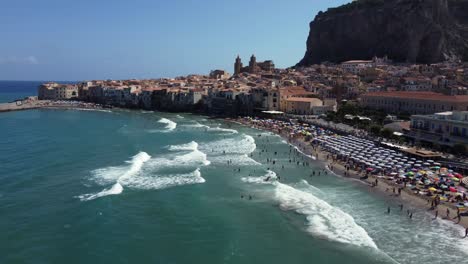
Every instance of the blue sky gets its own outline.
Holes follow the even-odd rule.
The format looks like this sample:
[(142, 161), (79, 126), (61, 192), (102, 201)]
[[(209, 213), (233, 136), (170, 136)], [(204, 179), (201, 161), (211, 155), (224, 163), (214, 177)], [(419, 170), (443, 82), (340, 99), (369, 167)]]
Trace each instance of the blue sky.
[(193, 73), (207, 74), (210, 69), (225, 69), (232, 73), (232, 65), (238, 53), (246, 63), (251, 54), (256, 54), (258, 60), (273, 59), (278, 68), (292, 66), (302, 58), (309, 29), (308, 24), (319, 11), (346, 3), (350, 0), (238, 0), (234, 1), (208, 0), (74, 0), (4, 0), (0, 12), (0, 80), (79, 80), (171, 77)]

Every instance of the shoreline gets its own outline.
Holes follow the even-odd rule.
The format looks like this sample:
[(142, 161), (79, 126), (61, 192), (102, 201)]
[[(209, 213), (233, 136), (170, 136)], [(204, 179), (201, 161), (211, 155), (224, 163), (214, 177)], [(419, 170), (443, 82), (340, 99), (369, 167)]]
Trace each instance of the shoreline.
[[(428, 204), (428, 200), (414, 194), (410, 190), (403, 188), (400, 195), (394, 194), (392, 190), (403, 187), (389, 182), (385, 179), (379, 178), (375, 175), (369, 175), (369, 179), (362, 179), (359, 172), (351, 169), (346, 171), (345, 165), (333, 160), (333, 154), (326, 151), (318, 147), (314, 148), (309, 142), (306, 142), (304, 136), (296, 137), (289, 137), (287, 132), (256, 125), (238, 118), (221, 118), (225, 121), (252, 128), (273, 133), (279, 136), (283, 139), (290, 145), (294, 147), (303, 155), (322, 166), (337, 177), (341, 177), (347, 179), (357, 181), (368, 186), (370, 192), (373, 192), (387, 201), (397, 202), (404, 205), (405, 211), (409, 205), (413, 209), (418, 209), (427, 213), (434, 215), (436, 211), (440, 211), (438, 218), (461, 226), (468, 229), (468, 217), (461, 217), (461, 221), (458, 224), (451, 219), (457, 214), (455, 208), (442, 202), (438, 205), (437, 210), (431, 210)], [(41, 109), (72, 110), (109, 111), (121, 109), (116, 107), (111, 109), (105, 108), (100, 105), (92, 103), (74, 102), (65, 103), (50, 101), (35, 101), (39, 104), (29, 104), (29, 107), (25, 107), (8, 110), (0, 108), (0, 112), (18, 111), (22, 110)], [(446, 209), (450, 209), (450, 214), (449, 219), (445, 219)], [(371, 186), (378, 178), (378, 185), (371, 187)], [(399, 208), (392, 208), (394, 211)], [(6, 103), (10, 105), (16, 103)], [(331, 159), (326, 157), (331, 155)]]
[[(93, 103), (88, 102), (74, 101), (61, 101), (39, 100), (34, 100), (30, 101), (21, 101), (21, 104), (17, 104), (16, 102), (10, 103), (0, 103), (0, 112), (8, 112), (28, 110), (39, 109), (65, 109), (88, 110), (111, 110), (110, 108), (106, 108), (101, 105)], [(119, 109), (115, 107), (114, 109)]]
[[(375, 175), (369, 175), (369, 179), (361, 179), (359, 172), (351, 169), (347, 170), (344, 165), (339, 162), (326, 157), (334, 155), (318, 147), (314, 148), (310, 143), (305, 141), (303, 137), (291, 138), (286, 136), (285, 133), (265, 127), (255, 125), (246, 121), (238, 119), (225, 118), (224, 120), (244, 126), (274, 133), (282, 138), (289, 144), (295, 147), (305, 156), (318, 163), (336, 176), (351, 180), (356, 180), (363, 184), (367, 185), (370, 191), (380, 196), (387, 201), (395, 203), (403, 204), (404, 208), (403, 211), (407, 210), (409, 206), (413, 208), (409, 209), (412, 213), (416, 209), (430, 214), (435, 216), (435, 212), (439, 211), (438, 219), (447, 221), (464, 228), (468, 228), (468, 217), (461, 216), (461, 220), (458, 224), (451, 219), (456, 216), (456, 209), (452, 206), (446, 204), (442, 202), (438, 205), (436, 210), (430, 210), (430, 201), (414, 194), (409, 190), (403, 187), (401, 194), (393, 193), (393, 188), (397, 189), (401, 186), (389, 182), (383, 178), (379, 178)], [(447, 208), (450, 210), (449, 220), (445, 218)], [(373, 184), (377, 178), (378, 180), (377, 186), (372, 187), (372, 182)], [(399, 211), (398, 207), (391, 207), (392, 211)], [(383, 208), (384, 212), (387, 208)]]

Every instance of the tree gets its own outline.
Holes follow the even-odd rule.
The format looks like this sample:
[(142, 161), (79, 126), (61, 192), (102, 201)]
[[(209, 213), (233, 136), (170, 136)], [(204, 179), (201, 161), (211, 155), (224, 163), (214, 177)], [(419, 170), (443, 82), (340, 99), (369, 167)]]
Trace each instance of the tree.
[(372, 125), (370, 128), (370, 132), (375, 135), (377, 136), (379, 135), (381, 131), (381, 127), (376, 125)]
[(382, 129), (381, 133), (382, 137), (387, 138), (391, 138), (393, 134), (393, 131), (392, 130), (388, 128), (383, 128), (385, 129)]
[(454, 145), (452, 149), (453, 153), (459, 155), (466, 155), (467, 153), (467, 148), (464, 144), (460, 143), (458, 143)]

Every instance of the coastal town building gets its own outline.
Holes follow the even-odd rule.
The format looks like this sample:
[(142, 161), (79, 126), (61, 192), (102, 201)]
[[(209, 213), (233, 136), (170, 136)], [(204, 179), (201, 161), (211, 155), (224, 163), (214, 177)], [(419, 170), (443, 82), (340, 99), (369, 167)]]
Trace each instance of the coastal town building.
[(231, 77), (229, 73), (227, 71), (223, 70), (214, 70), (210, 72), (210, 78), (214, 79), (218, 79), (225, 80), (230, 78)]
[(456, 111), (450, 112), (443, 112), (430, 115), (415, 115), (411, 116), (411, 123), (409, 136), (413, 138), (417, 141), (426, 141), (435, 144), (452, 146), (456, 144), (462, 144), (468, 146), (468, 111)]
[(77, 98), (78, 96), (78, 88), (76, 85), (66, 84), (50, 83), (46, 83), (41, 85), (40, 85), (38, 89), (38, 96), (39, 100), (64, 100), (68, 99)]
[(256, 59), (255, 55), (252, 55), (250, 59), (249, 64), (248, 66), (244, 67), (240, 57), (238, 55), (235, 61), (234, 68), (234, 75), (238, 75), (238, 74), (246, 72), (251, 74), (258, 73), (263, 71), (266, 72), (270, 72), (274, 70), (275, 66), (272, 60), (268, 60), (261, 62), (257, 62)]
[(295, 97), (291, 97), (285, 100), (285, 112), (290, 114), (305, 115), (313, 115), (314, 113), (313, 108), (316, 107), (322, 106), (323, 104), (321, 100), (317, 98), (307, 98)]
[(433, 92), (416, 92), (398, 91), (396, 92), (384, 92), (366, 93), (361, 96), (361, 104), (363, 107), (380, 110), (384, 110), (388, 113), (398, 113), (421, 114), (431, 114), (443, 111), (468, 111), (468, 96), (466, 95), (449, 96)]
[(260, 113), (264, 111), (275, 111), (289, 113), (298, 113), (310, 115), (323, 115), (330, 111), (336, 111), (339, 102), (352, 101), (359, 101), (362, 106), (373, 109), (382, 109), (391, 114), (430, 114), (447, 111), (468, 111), (468, 71), (465, 64), (458, 63), (443, 63), (427, 65), (403, 64), (393, 65), (385, 58), (376, 58), (366, 61), (350, 61), (339, 64), (326, 63), (312, 66), (283, 69), (276, 69), (272, 61), (258, 62), (255, 56), (251, 57), (248, 65), (244, 66), (238, 55), (235, 64), (234, 74), (232, 78), (226, 71), (218, 69), (212, 71), (207, 75), (195, 74), (173, 78), (167, 78), (140, 80), (97, 80), (81, 82), (76, 85), (66, 85), (47, 83), (38, 88), (39, 99), (63, 100), (76, 98), (85, 101), (117, 106), (170, 111), (202, 111), (215, 114), (238, 115)]

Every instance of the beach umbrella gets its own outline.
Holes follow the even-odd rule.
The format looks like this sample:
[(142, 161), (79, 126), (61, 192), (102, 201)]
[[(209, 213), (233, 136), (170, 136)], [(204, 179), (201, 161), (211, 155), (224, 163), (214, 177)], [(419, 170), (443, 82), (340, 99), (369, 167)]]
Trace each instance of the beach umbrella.
[(462, 183), (465, 185), (468, 185), (468, 177), (466, 177), (462, 179), (461, 182)]
[(437, 191), (437, 189), (433, 187), (428, 188), (429, 191)]
[(450, 179), (453, 181), (458, 182), (461, 180), (458, 178), (454, 177)]
[(366, 169), (368, 170), (367, 171), (371, 172), (372, 171), (375, 169), (370, 167)]
[(450, 187), (449, 190), (451, 192), (457, 192), (457, 191), (454, 187)]

